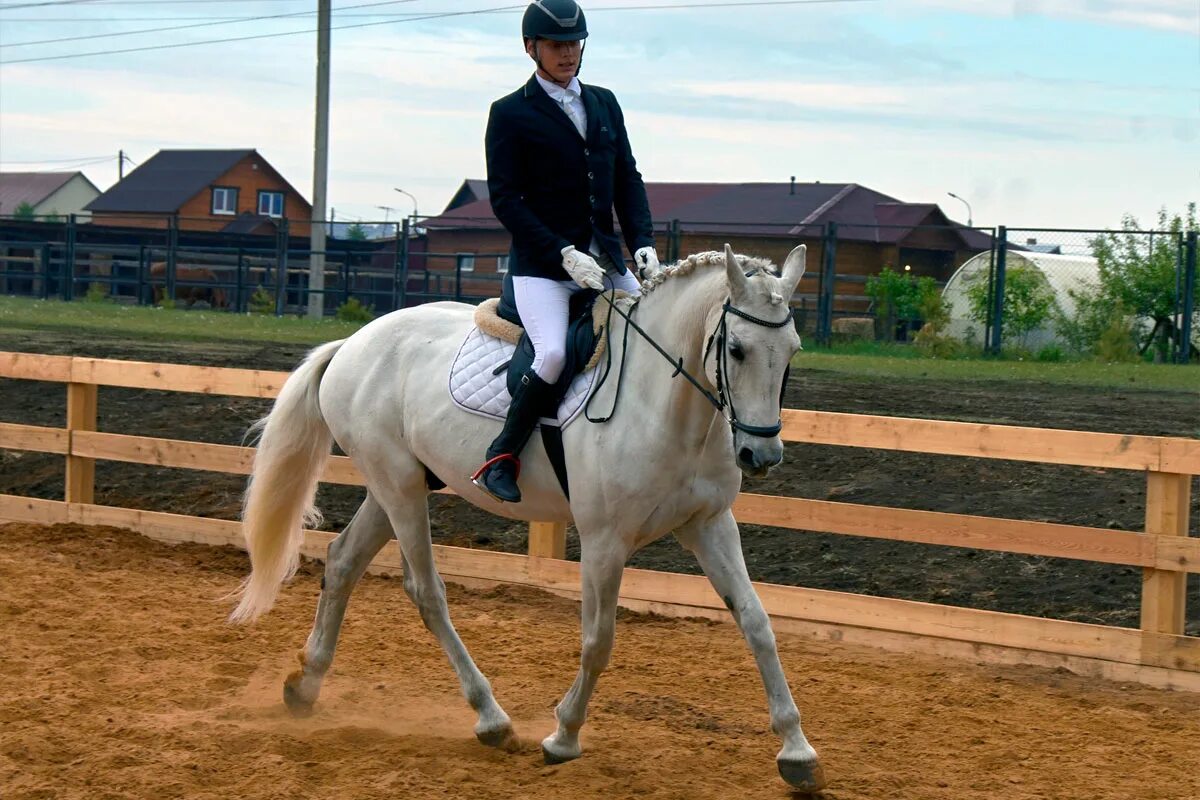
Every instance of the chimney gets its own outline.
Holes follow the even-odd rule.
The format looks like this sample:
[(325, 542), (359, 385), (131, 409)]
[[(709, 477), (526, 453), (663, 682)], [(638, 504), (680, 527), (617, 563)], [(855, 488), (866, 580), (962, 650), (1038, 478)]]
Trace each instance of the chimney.
[(795, 176), (791, 176), (790, 181), (790, 195), (795, 195), (795, 184), (796, 180)]

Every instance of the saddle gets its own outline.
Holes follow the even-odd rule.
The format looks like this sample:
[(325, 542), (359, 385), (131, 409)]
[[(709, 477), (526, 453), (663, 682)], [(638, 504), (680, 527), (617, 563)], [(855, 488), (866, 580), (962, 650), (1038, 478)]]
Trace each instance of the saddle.
[[(464, 410), (502, 420), (506, 415), (515, 384), (529, 369), (534, 359), (534, 348), (520, 321), (515, 305), (510, 277), (506, 278), (501, 296), (485, 301), (475, 309), (474, 326), (460, 348), (450, 371), (450, 393), (454, 402)], [(563, 491), (569, 497), (565, 460), (561, 439), (562, 429), (579, 417), (596, 383), (596, 367), (604, 356), (607, 343), (606, 312), (595, 307), (599, 292), (582, 290), (572, 295), (570, 303), (566, 365), (542, 413), (539, 426), (544, 445)]]
[[(565, 366), (542, 415), (553, 415), (567, 393), (575, 377), (594, 368), (603, 354), (606, 340), (603, 318), (593, 312), (599, 293), (591, 289), (585, 289), (572, 294), (569, 303), (569, 316)], [(523, 326), (515, 302), (511, 278), (506, 276), (500, 297), (488, 300), (478, 306), (474, 316), (475, 325), (483, 332), (516, 345), (516, 349), (507, 365), (507, 386), (511, 396), (522, 375), (527, 373), (535, 358), (534, 346)]]

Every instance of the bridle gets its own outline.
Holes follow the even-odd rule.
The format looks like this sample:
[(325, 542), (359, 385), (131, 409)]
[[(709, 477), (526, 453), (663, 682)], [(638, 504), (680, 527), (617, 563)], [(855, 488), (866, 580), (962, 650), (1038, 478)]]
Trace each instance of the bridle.
[[(728, 372), (727, 355), (728, 314), (732, 314), (754, 324), (775, 329), (784, 327), (793, 321), (794, 311), (790, 306), (785, 317), (778, 321), (763, 320), (733, 306), (731, 297), (724, 301), (720, 319), (712, 334), (708, 337), (702, 362), (702, 368), (706, 365), (712, 345), (716, 342), (719, 352), (716, 361), (717, 394), (710, 393), (683, 365), (683, 358), (670, 355), (632, 319), (640, 301), (635, 301), (628, 314), (620, 309), (608, 293), (601, 291), (600, 295), (609, 305), (609, 314), (604, 326), (611, 332), (611, 315), (614, 310), (627, 321), (627, 325), (622, 344), (622, 361), (618, 376), (616, 396), (608, 414), (602, 417), (593, 418), (589, 411), (591, 401), (607, 378), (611, 367), (612, 345), (606, 348), (606, 369), (585, 406), (585, 416), (590, 422), (599, 423), (609, 421), (615, 412), (623, 380), (629, 328), (637, 331), (652, 347), (675, 367), (672, 378), (682, 374), (692, 386), (700, 392), (726, 420), (734, 432), (740, 431), (749, 435), (765, 438), (777, 436), (782, 431), (782, 419), (769, 426), (748, 425), (738, 419), (727, 377)], [(790, 364), (785, 370), (780, 390), (780, 408), (790, 372)], [(615, 298), (615, 288), (612, 293)]]
[[(747, 425), (738, 419), (731, 391), (727, 390), (728, 358), (727, 335), (727, 315), (732, 314), (757, 325), (774, 329), (782, 328), (792, 322), (794, 310), (789, 307), (786, 315), (782, 320), (775, 322), (761, 319), (733, 306), (730, 298), (723, 303), (721, 318), (717, 327), (706, 343), (702, 367), (706, 365), (711, 348), (715, 340), (718, 353), (715, 360), (716, 368), (717, 396), (721, 404), (718, 411), (727, 405), (730, 411), (726, 417), (732, 429), (757, 437), (770, 438), (778, 435), (782, 429), (782, 421), (781, 417), (774, 425), (766, 426)], [(790, 364), (785, 369), (780, 391), (780, 407), (782, 408), (783, 398), (790, 372)]]

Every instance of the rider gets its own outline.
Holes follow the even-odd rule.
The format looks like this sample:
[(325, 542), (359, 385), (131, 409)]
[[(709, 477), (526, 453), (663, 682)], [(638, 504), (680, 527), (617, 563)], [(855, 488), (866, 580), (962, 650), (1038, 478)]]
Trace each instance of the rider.
[(536, 64), (536, 72), (522, 88), (492, 103), (485, 139), (490, 199), (495, 214), (512, 236), (509, 264), (517, 311), (535, 349), (535, 359), (515, 391), (502, 432), (487, 449), (485, 462), (472, 481), (496, 500), (519, 503), (519, 454), (528, 440), (564, 367), (570, 295), (585, 288), (601, 291), (614, 288), (636, 295), (640, 285), (626, 268), (619, 238), (614, 234), (614, 208), (626, 244), (644, 278), (659, 270), (646, 191), (631, 151), (620, 106), (610, 90), (578, 82), (587, 29), (585, 15), (575, 0), (536, 0), (526, 8), (521, 25), (525, 51)]

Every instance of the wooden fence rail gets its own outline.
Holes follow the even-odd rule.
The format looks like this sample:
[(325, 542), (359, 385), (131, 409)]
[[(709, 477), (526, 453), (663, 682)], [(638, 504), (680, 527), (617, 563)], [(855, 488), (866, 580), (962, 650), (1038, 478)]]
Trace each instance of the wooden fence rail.
[[(1119, 628), (794, 587), (756, 584), (769, 612), (788, 629), (883, 645), (1018, 662), (1064, 665), (1076, 670), (1163, 685), (1200, 690), (1200, 637), (1184, 636), (1187, 573), (1200, 573), (1200, 539), (1187, 536), (1192, 476), (1200, 474), (1200, 440), (1083, 432), (808, 411), (784, 410), (785, 441), (1143, 471), (1147, 478), (1145, 532), (1137, 532), (742, 493), (733, 508), (740, 523), (1136, 566), (1144, 570), (1140, 629)], [(118, 525), (161, 539), (242, 545), (236, 522), (94, 505), (95, 460), (116, 461), (248, 475), (254, 449), (96, 431), (99, 385), (264, 398), (275, 397), (288, 373), (0, 352), (0, 377), (48, 381), (67, 384), (67, 428), (0, 423), (0, 448), (63, 454), (66, 461), (65, 499), (57, 502), (0, 494), (0, 520)], [(579, 592), (578, 566), (565, 561), (565, 525), (535, 522), (530, 524), (528, 556), (438, 546), (439, 567), (449, 577), (530, 584), (570, 595)], [(723, 605), (701, 577), (627, 569), (621, 596), (626, 605), (676, 613), (723, 614)], [(322, 481), (362, 486), (362, 478), (348, 458), (331, 457)], [(322, 559), (330, 534), (309, 531), (305, 554)], [(397, 570), (401, 559), (391, 547), (376, 560), (378, 570)]]

